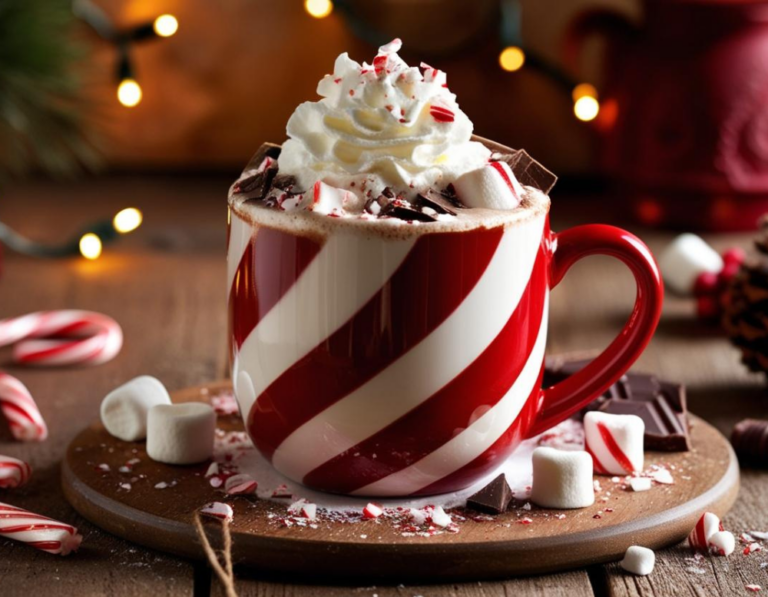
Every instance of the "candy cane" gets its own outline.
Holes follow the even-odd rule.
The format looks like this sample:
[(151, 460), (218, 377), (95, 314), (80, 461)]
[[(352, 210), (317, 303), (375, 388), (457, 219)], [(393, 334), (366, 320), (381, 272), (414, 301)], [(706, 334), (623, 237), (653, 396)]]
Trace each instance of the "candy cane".
[(35, 402), (28, 390), (19, 380), (5, 373), (0, 372), (0, 410), (7, 420), (12, 434), (17, 440), (26, 441), (44, 441), (48, 435), (47, 427)]
[(75, 527), (4, 503), (0, 503), (0, 536), (22, 542), (52, 554), (66, 555), (78, 548), (82, 540)]
[(0, 455), (0, 489), (10, 489), (18, 487), (25, 484), (29, 479), (32, 473), (30, 465), (25, 462), (12, 457)]
[(121, 348), (123, 339), (122, 331), (118, 323), (113, 319), (100, 313), (77, 310), (58, 310), (60, 311), (37, 312), (14, 318), (0, 320), (0, 346), (15, 344), (12, 355), (14, 362), (22, 364), (48, 366), (78, 364), (100, 364), (108, 361), (115, 357)]

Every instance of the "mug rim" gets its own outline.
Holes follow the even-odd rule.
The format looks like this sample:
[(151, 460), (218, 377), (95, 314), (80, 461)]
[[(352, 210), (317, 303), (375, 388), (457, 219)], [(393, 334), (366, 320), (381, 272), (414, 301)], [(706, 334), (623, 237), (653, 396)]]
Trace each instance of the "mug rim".
[[(244, 199), (238, 199), (232, 192), (233, 184), (228, 191), (229, 224), (232, 212), (241, 220), (253, 227), (260, 226), (281, 230), (301, 236), (314, 237), (320, 240), (333, 233), (341, 231), (396, 240), (408, 239), (429, 234), (467, 232), (471, 230), (515, 227), (547, 215), (551, 206), (550, 196), (540, 191), (529, 195), (529, 204), (520, 209), (506, 211), (476, 208), (472, 210), (481, 217), (471, 220), (444, 222), (438, 221), (416, 226), (412, 225), (404, 225), (403, 221), (384, 219), (368, 220), (357, 218), (342, 218), (320, 217), (310, 212), (287, 212), (261, 206), (257, 203), (250, 203)], [(512, 148), (477, 135), (472, 135), (471, 140), (483, 143), (491, 151), (505, 153), (515, 152)]]

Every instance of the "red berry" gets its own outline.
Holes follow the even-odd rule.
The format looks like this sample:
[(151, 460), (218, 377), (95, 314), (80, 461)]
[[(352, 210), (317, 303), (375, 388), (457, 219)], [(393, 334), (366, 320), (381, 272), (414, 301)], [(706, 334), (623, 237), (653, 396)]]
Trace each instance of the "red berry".
[(744, 250), (738, 247), (732, 247), (723, 253), (722, 257), (724, 262), (727, 264), (733, 263), (742, 264), (744, 261), (746, 256)]
[(694, 285), (694, 296), (700, 296), (709, 295), (714, 292), (718, 285), (718, 274), (710, 272), (702, 272), (696, 279)]
[(697, 314), (700, 319), (705, 320), (712, 320), (718, 317), (720, 313), (720, 310), (718, 302), (716, 298), (712, 296), (699, 296), (697, 299)]

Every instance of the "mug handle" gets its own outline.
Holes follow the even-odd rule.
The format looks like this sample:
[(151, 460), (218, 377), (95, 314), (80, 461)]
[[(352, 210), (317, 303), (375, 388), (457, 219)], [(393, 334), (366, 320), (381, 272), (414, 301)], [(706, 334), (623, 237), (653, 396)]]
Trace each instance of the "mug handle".
[(556, 425), (586, 405), (609, 388), (614, 382), (620, 378), (645, 349), (652, 337), (660, 318), (663, 299), (663, 284), (658, 267), (648, 247), (634, 235), (624, 230), (611, 226), (595, 224), (576, 227), (553, 236), (553, 258), (550, 271), (552, 287), (556, 286), (575, 262), (590, 255), (608, 255), (621, 260), (633, 273), (637, 288), (637, 295), (632, 313), (620, 333), (606, 349), (585, 367), (568, 378), (543, 391), (539, 409), (527, 437), (537, 435)]

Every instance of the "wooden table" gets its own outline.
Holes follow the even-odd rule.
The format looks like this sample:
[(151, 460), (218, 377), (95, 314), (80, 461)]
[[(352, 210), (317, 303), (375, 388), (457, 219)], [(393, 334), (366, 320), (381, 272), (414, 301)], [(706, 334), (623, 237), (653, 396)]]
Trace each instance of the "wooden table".
[[(0, 452), (29, 460), (35, 470), (32, 482), (22, 489), (0, 493), (0, 499), (76, 524), (85, 538), (78, 554), (62, 559), (0, 539), (0, 595), (7, 597), (38, 595), (87, 595), (142, 596), (223, 594), (207, 567), (140, 548), (105, 533), (77, 516), (64, 499), (59, 484), (59, 464), (65, 446), (86, 423), (97, 417), (100, 401), (109, 389), (138, 374), (154, 374), (173, 389), (222, 377), (226, 374), (225, 253), (225, 178), (118, 176), (73, 184), (29, 183), (9, 189), (0, 199), (0, 220), (34, 238), (64, 239), (88, 221), (130, 205), (141, 207), (146, 217), (144, 227), (119, 245), (109, 247), (96, 263), (78, 259), (44, 262), (7, 253), (0, 283), (0, 318), (40, 309), (78, 308), (104, 311), (122, 322), (126, 339), (122, 353), (111, 363), (93, 369), (29, 370), (8, 365), (8, 352), (2, 352), (2, 367), (23, 380), (37, 399), (52, 432), (44, 444), (13, 444), (6, 430), (0, 431)], [(300, 584), (302, 579), (239, 578), (238, 589), (242, 596), (440, 596), (569, 595), (745, 595), (745, 584), (768, 585), (768, 569), (759, 567), (768, 557), (761, 553), (706, 559), (698, 571), (687, 560), (692, 554), (679, 545), (658, 553), (655, 574), (645, 578), (628, 577), (614, 564), (541, 577), (459, 585), (406, 587), (398, 584), (397, 572), (392, 570), (392, 587), (325, 587)], [(658, 333), (636, 367), (688, 384), (691, 409), (728, 433), (735, 422), (747, 416), (766, 417), (768, 409), (764, 378), (747, 373), (738, 362), (738, 354), (723, 337), (695, 322), (692, 303), (668, 296)], [(578, 264), (553, 294), (549, 351), (558, 352), (606, 346), (627, 316), (635, 293), (629, 273), (611, 259), (596, 257)], [(768, 530), (768, 473), (744, 469), (740, 499), (724, 523), (731, 531)], [(555, 193), (554, 229), (610, 217), (598, 201), (559, 196)], [(658, 252), (672, 234), (632, 228)], [(749, 235), (710, 237), (714, 246), (749, 245)]]

